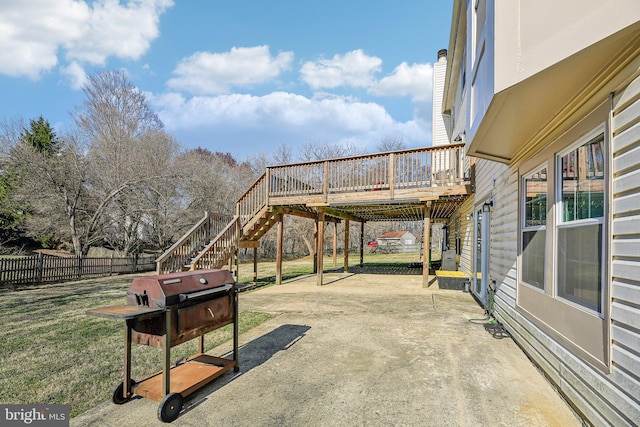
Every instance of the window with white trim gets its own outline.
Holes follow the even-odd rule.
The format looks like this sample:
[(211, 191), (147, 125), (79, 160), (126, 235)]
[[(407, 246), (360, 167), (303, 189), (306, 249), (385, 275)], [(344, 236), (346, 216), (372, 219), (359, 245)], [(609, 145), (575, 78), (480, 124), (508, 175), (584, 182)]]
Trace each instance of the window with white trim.
[(557, 258), (557, 296), (602, 314), (604, 278), (603, 257), (605, 241), (603, 229), (605, 210), (605, 176), (604, 133), (599, 133), (594, 137), (589, 137), (565, 151), (557, 155), (557, 200), (558, 208), (556, 232)]
[(520, 166), (519, 181), (518, 262), (517, 307), (526, 318), (577, 356), (607, 371), (611, 366), (611, 333), (607, 326), (611, 308), (606, 302), (610, 295), (608, 247), (611, 243), (608, 228), (610, 217), (608, 201), (611, 176), (609, 169), (610, 101), (606, 100), (591, 113), (572, 123), (571, 128), (527, 159)]
[(545, 289), (546, 246), (547, 204), (547, 169), (546, 164), (523, 177), (523, 201), (522, 248), (522, 273), (521, 278), (523, 282), (540, 289)]

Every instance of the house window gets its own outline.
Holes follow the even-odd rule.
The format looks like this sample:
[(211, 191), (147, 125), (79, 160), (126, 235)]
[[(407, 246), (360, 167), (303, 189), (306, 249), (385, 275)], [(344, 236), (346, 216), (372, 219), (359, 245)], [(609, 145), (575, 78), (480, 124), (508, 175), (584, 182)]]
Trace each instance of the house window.
[(607, 201), (611, 175), (609, 171), (609, 136), (610, 101), (605, 99), (593, 112), (572, 124), (570, 129), (522, 163), (519, 178), (519, 219), (518, 223), (519, 247), (517, 297), (516, 305), (523, 315), (540, 329), (545, 331), (574, 354), (605, 370), (611, 367), (611, 337), (608, 320), (610, 307), (605, 302), (609, 295), (608, 247), (611, 243), (607, 226), (610, 215)]
[(539, 289), (545, 289), (545, 254), (547, 211), (547, 166), (542, 166), (523, 178), (524, 207), (523, 212), (522, 237), (522, 281)]
[(602, 314), (603, 282), (603, 265), (604, 237), (603, 233), (605, 190), (604, 167), (604, 134), (602, 133), (586, 142), (582, 142), (557, 156), (558, 206), (559, 215), (557, 229), (557, 279), (558, 283), (557, 292), (558, 296)]

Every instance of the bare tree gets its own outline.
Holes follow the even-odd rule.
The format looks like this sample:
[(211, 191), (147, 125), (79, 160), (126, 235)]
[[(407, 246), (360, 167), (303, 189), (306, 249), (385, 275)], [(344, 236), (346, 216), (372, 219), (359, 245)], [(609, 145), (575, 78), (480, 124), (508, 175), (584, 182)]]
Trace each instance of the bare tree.
[(301, 146), (299, 150), (299, 159), (302, 161), (310, 161), (330, 159), (364, 154), (363, 150), (351, 141), (347, 141), (343, 143), (336, 143), (334, 144), (313, 142), (308, 142)]
[(136, 173), (131, 173), (126, 181), (119, 187), (121, 191), (112, 199), (104, 213), (106, 221), (103, 228), (104, 240), (111, 246), (127, 254), (136, 253), (148, 246), (165, 248), (171, 240), (177, 228), (182, 211), (178, 179), (179, 175), (175, 164), (179, 146), (172, 137), (163, 131), (150, 131), (135, 139), (135, 144), (139, 157), (132, 159), (131, 167), (138, 169)]
[(289, 164), (294, 162), (294, 156), (293, 149), (289, 146), (283, 143), (281, 143), (271, 155), (272, 164), (274, 165)]
[(91, 240), (92, 228), (88, 225), (91, 221), (90, 208), (83, 206), (88, 166), (82, 149), (74, 135), (70, 134), (57, 142), (55, 153), (40, 149), (21, 136), (15, 141), (10, 152), (11, 161), (19, 176), (19, 189), (15, 196), (23, 203), (28, 205), (29, 213), (26, 220), (27, 232), (33, 236), (51, 235), (53, 239), (70, 242), (78, 254), (83, 253), (83, 247)]
[(22, 181), (15, 199), (29, 205), (27, 225), (30, 234), (53, 235), (59, 242), (69, 242), (76, 254), (86, 255), (92, 245), (107, 245), (128, 254), (137, 252), (146, 247), (165, 248), (186, 228), (200, 218), (204, 210), (220, 213), (234, 213), (236, 200), (257, 176), (250, 163), (238, 163), (230, 153), (212, 153), (205, 149), (182, 153), (174, 138), (164, 131), (162, 123), (150, 107), (143, 94), (131, 84), (123, 72), (107, 72), (90, 77), (84, 91), (86, 98), (73, 115), (74, 128), (58, 140), (49, 142), (38, 139), (40, 134), (22, 123), (5, 123), (0, 131), (2, 173), (10, 163), (18, 168)]
[(378, 151), (385, 152), (403, 150), (407, 148), (407, 145), (402, 137), (391, 137), (387, 136), (380, 141), (377, 146)]

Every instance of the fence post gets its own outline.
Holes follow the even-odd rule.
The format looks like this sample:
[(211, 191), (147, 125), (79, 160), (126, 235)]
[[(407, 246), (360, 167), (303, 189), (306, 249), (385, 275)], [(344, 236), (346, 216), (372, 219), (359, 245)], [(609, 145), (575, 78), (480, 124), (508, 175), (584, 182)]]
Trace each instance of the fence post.
[(37, 280), (37, 282), (42, 282), (43, 272), (43, 265), (44, 255), (41, 251), (39, 254), (38, 261)]
[(79, 279), (80, 278), (82, 277), (82, 255), (80, 255), (76, 257), (76, 273)]
[(110, 263), (109, 275), (110, 277), (113, 273), (113, 263), (115, 251), (114, 250), (111, 254)]

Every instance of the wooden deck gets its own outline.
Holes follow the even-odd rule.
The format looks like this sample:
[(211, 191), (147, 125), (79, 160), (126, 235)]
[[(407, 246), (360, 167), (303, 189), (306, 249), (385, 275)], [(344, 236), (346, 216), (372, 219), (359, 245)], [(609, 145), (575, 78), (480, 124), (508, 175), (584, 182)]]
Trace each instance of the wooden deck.
[[(314, 219), (317, 224), (316, 243), (323, 242), (324, 222), (359, 221), (362, 227), (368, 221), (424, 221), (424, 241), (430, 241), (430, 221), (448, 219), (473, 191), (473, 164), (464, 153), (464, 144), (441, 146), (269, 167), (238, 200), (235, 215), (225, 226), (219, 217), (217, 222), (207, 215), (157, 260), (158, 274), (183, 269), (219, 268), (230, 259), (238, 248), (254, 248), (254, 259), (260, 238), (273, 226), (278, 224), (278, 248), (277, 271), (281, 272), (282, 221), (283, 215), (296, 215)], [(317, 256), (318, 283), (322, 285), (322, 256)], [(423, 263), (424, 277), (428, 277), (428, 263), (426, 258)], [(347, 225), (344, 239), (347, 247), (349, 238)], [(348, 252), (345, 251), (345, 272), (348, 265)], [(360, 242), (361, 264), (363, 242)], [(322, 254), (322, 248), (318, 247), (317, 254)], [(278, 272), (276, 282), (282, 280)]]

